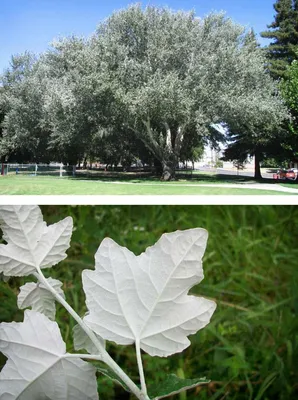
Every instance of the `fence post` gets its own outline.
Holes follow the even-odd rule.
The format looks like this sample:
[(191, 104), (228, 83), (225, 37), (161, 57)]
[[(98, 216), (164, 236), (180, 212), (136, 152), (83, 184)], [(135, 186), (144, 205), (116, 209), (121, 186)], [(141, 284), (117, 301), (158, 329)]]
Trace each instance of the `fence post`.
[(75, 177), (76, 175), (76, 165), (73, 165), (72, 176)]
[(60, 177), (64, 176), (63, 175), (63, 171), (62, 168), (63, 164), (61, 162), (60, 164)]
[(38, 167), (36, 163), (35, 165), (35, 176), (37, 176), (37, 171)]

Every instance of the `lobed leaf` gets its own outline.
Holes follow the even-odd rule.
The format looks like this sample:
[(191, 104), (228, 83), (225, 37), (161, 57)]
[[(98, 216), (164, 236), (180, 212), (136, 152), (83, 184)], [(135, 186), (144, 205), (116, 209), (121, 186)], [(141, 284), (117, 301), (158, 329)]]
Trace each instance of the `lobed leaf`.
[(61, 221), (48, 227), (43, 220), (40, 208), (37, 206), (26, 205), (22, 206), (0, 206), (0, 225), (3, 232), (3, 238), (8, 244), (0, 244), (0, 271), (6, 276), (26, 276), (36, 271), (36, 266), (42, 268), (51, 267), (67, 257), (65, 251), (68, 249), (72, 232), (72, 218), (68, 217)]
[(66, 346), (62, 339), (58, 325), (42, 314), (31, 310), (25, 310), (24, 322), (0, 323), (0, 349), (8, 359), (0, 374), (0, 399), (7, 399), (38, 400), (42, 399), (53, 400), (63, 400), (67, 399), (78, 400), (98, 400), (97, 385), (94, 367), (80, 359), (72, 358), (66, 351)]
[(190, 342), (187, 336), (195, 333), (209, 323), (211, 317), (216, 307), (215, 302), (206, 299), (188, 295), (189, 289), (203, 279), (202, 259), (205, 249), (208, 235), (205, 229), (191, 229), (162, 235), (158, 242), (140, 255), (136, 256), (125, 248), (120, 246), (110, 239), (104, 239), (95, 255), (96, 265), (94, 271), (84, 270), (82, 276), (87, 306), (89, 313), (84, 319), (87, 325), (103, 338), (121, 344), (140, 343), (140, 347), (152, 356), (168, 356), (175, 353), (180, 352), (189, 346)]
[[(43, 283), (35, 283), (27, 283), (20, 287), (20, 291), (17, 302), (19, 308), (22, 309), (29, 307), (32, 307), (32, 310), (42, 313), (54, 321), (56, 310), (55, 303), (55, 299), (53, 295), (46, 287)], [(58, 280), (51, 278), (47, 278), (48, 283), (64, 298), (64, 293), (62, 289), (61, 290), (62, 283)]]

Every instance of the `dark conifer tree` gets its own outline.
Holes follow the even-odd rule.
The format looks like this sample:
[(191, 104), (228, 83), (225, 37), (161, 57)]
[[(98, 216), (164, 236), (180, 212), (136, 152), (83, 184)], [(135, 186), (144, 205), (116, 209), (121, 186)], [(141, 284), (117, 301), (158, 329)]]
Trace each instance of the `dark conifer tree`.
[(293, 60), (298, 58), (298, 0), (277, 0), (274, 5), (276, 13), (274, 22), (267, 26), (269, 30), (262, 32), (261, 36), (265, 38), (273, 39), (266, 49), (269, 60), (268, 68), (273, 78), (279, 79), (285, 76), (285, 72), (288, 65), (290, 65)]

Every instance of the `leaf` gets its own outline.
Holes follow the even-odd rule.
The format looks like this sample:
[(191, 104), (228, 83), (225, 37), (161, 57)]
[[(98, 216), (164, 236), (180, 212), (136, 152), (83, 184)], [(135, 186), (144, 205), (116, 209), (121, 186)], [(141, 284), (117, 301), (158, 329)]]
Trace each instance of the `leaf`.
[(151, 399), (156, 400), (174, 395), (189, 389), (192, 389), (202, 384), (211, 382), (205, 378), (183, 379), (180, 378), (174, 374), (170, 374), (164, 381), (158, 384), (153, 385), (152, 387), (148, 387), (148, 394)]
[(1, 273), (0, 271), (0, 282), (3, 281), (4, 282), (8, 282), (8, 281), (10, 277), (5, 276), (2, 271)]
[[(45, 287), (43, 283), (35, 283), (27, 283), (20, 287), (20, 291), (17, 303), (19, 308), (22, 309), (29, 307), (32, 307), (32, 310), (37, 311), (44, 314), (49, 318), (53, 320), (55, 319), (55, 314), (56, 310), (55, 303), (55, 299), (51, 292)], [(62, 289), (61, 288), (62, 284), (59, 280), (48, 278), (47, 280), (50, 285), (64, 298), (65, 297)]]
[(50, 267), (58, 263), (66, 257), (65, 251), (68, 249), (72, 232), (72, 218), (68, 217), (57, 223), (47, 227), (44, 221), (39, 206), (11, 206), (0, 206), (0, 223), (3, 234), (3, 238), (8, 244), (0, 244), (0, 272), (3, 272), (5, 276), (26, 276), (36, 271), (36, 266), (43, 268)]
[(84, 288), (89, 315), (85, 316), (84, 320), (91, 329), (105, 339), (121, 344), (140, 343), (140, 347), (152, 356), (168, 356), (183, 350), (191, 344), (187, 337), (207, 325), (216, 307), (214, 302), (206, 299), (188, 295), (189, 289), (203, 279), (203, 272), (201, 259), (205, 250), (208, 232), (203, 229), (191, 229), (162, 235), (159, 241), (139, 256), (120, 246), (110, 239), (104, 239), (95, 256), (96, 266), (94, 271), (84, 270), (82, 275)]
[[(85, 349), (87, 350), (89, 354), (98, 354), (99, 352), (97, 348), (96, 347), (82, 328), (81, 328), (78, 324), (73, 327), (73, 331), (74, 347), (77, 350)], [(105, 348), (105, 342), (100, 336), (96, 335), (102, 346)]]
[(130, 390), (123, 380), (110, 368), (105, 364), (103, 365), (105, 366), (99, 366), (99, 362), (95, 362), (94, 364), (98, 372), (99, 372), (112, 380), (123, 387), (127, 392), (130, 392)]
[(72, 358), (66, 351), (66, 346), (62, 339), (57, 323), (50, 320), (42, 314), (31, 310), (25, 310), (24, 322), (0, 323), (0, 349), (8, 359), (0, 374), (0, 399), (7, 399), (38, 400), (42, 399), (53, 400), (63, 400), (67, 399), (80, 400), (98, 400), (97, 387), (94, 367), (80, 359)]

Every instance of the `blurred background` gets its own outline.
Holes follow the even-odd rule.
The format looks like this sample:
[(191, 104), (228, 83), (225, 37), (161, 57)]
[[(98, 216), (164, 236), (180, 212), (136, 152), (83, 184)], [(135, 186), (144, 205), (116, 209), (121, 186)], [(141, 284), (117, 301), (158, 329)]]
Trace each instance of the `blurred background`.
[[(182, 353), (166, 358), (151, 357), (143, 354), (144, 368), (148, 386), (161, 382), (169, 372), (186, 378), (207, 377), (212, 382), (171, 398), (180, 400), (195, 399), (249, 399), (253, 400), (278, 399), (298, 399), (298, 269), (297, 265), (298, 206), (214, 206), (41, 206), (44, 218), (50, 225), (69, 215), (73, 217), (75, 227), (67, 259), (51, 269), (44, 270), (45, 275), (64, 281), (63, 289), (67, 300), (82, 317), (86, 310), (81, 281), (81, 270), (94, 268), (94, 255), (101, 241), (107, 236), (138, 254), (157, 241), (162, 233), (197, 227), (206, 228), (209, 232), (209, 240), (204, 259), (205, 278), (202, 283), (192, 289), (192, 293), (214, 299), (217, 303), (217, 309), (209, 325), (190, 338), (192, 345)], [(23, 321), (23, 311), (18, 310), (16, 297), (20, 286), (31, 278), (11, 278), (7, 283), (0, 281), (0, 321)], [(134, 346), (119, 346), (108, 342), (108, 349), (112, 356), (134, 380), (138, 381)], [(99, 395), (103, 399), (131, 399), (130, 395), (119, 386), (103, 376), (98, 376)], [(69, 352), (74, 351), (72, 341), (72, 329), (76, 322), (57, 304), (57, 319)], [(0, 354), (0, 368), (5, 364), (5, 357)]]

